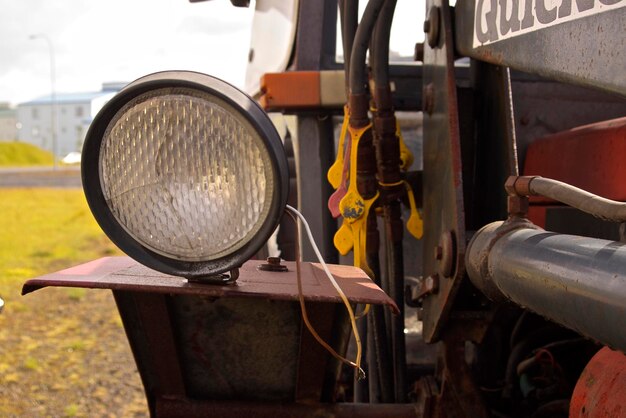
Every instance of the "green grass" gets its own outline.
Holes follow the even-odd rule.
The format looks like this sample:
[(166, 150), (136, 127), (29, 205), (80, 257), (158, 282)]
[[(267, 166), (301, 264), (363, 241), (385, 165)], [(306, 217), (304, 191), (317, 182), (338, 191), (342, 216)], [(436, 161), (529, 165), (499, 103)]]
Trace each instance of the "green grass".
[(0, 167), (12, 167), (35, 166), (51, 166), (53, 162), (52, 154), (33, 145), (19, 142), (4, 142), (0, 141)]
[[(72, 266), (104, 255), (119, 254), (115, 247), (104, 235), (89, 210), (81, 190), (37, 189), (0, 189), (0, 292), (5, 295), (9, 287), (12, 294), (25, 279)], [(81, 299), (83, 295), (81, 291), (67, 294), (72, 300)]]

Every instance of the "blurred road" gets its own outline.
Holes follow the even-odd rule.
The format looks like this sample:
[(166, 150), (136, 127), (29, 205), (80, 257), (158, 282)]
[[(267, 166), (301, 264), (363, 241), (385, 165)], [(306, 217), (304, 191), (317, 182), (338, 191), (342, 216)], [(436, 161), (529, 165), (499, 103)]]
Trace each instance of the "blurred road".
[(0, 188), (32, 188), (36, 187), (53, 188), (81, 188), (80, 167), (61, 167), (54, 171), (51, 167), (25, 167), (23, 168), (0, 168)]

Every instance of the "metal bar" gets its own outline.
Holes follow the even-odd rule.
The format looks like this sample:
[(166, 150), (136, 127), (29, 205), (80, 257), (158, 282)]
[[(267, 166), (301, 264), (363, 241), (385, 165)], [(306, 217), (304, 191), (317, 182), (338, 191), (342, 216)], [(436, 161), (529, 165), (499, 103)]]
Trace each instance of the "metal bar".
[(184, 401), (159, 398), (157, 402), (156, 416), (169, 417), (210, 416), (229, 418), (227, 417), (268, 418), (289, 418), (293, 417), (306, 418), (345, 418), (349, 417), (370, 418), (390, 418), (394, 417), (401, 418), (416, 418), (420, 416), (413, 404), (357, 404), (353, 403), (333, 404), (284, 404), (228, 402), (212, 402)]
[(180, 363), (171, 360), (178, 358), (175, 340), (165, 295), (135, 292), (133, 296), (141, 325), (147, 343), (151, 348), (151, 360), (157, 379), (156, 396), (162, 395), (170, 397), (184, 397), (186, 393), (181, 370)]
[(626, 322), (626, 244), (598, 239), (553, 233), (529, 228), (533, 224), (514, 222), (496, 222), (485, 227), (475, 235), (470, 244), (467, 257), (468, 273), (473, 283), (487, 295), (493, 298), (504, 297), (524, 307), (586, 336), (626, 352), (626, 334), (620, 325)]
[[(336, 227), (336, 223), (327, 208), (327, 202), (332, 192), (332, 188), (326, 179), (326, 173), (332, 163), (334, 151), (333, 130), (332, 118), (328, 116), (307, 115), (297, 117), (296, 153), (297, 157), (298, 208), (309, 222), (320, 251), (326, 262), (333, 263), (338, 262), (338, 256), (333, 244), (333, 238)], [(317, 261), (311, 246), (306, 239), (302, 239), (300, 245), (303, 261)]]

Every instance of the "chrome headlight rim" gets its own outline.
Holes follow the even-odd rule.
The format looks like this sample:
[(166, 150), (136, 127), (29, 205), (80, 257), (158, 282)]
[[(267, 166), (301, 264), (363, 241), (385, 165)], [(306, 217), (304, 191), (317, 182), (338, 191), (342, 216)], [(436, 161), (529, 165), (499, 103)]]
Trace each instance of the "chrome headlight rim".
[[(83, 147), (81, 171), (84, 192), (89, 206), (97, 222), (108, 237), (124, 252), (137, 261), (155, 270), (168, 274), (190, 278), (198, 278), (210, 276), (231, 270), (239, 266), (256, 254), (267, 241), (277, 226), (287, 203), (288, 189), (288, 166), (280, 137), (271, 121), (263, 109), (246, 94), (220, 79), (201, 73), (186, 71), (165, 71), (148, 75), (129, 84), (106, 104), (94, 119), (87, 133)], [(121, 109), (136, 98), (152, 91), (160, 90), (165, 88), (184, 88), (201, 91), (227, 103), (247, 121), (261, 138), (269, 155), (274, 183), (273, 197), (265, 220), (255, 236), (235, 252), (216, 259), (204, 261), (186, 261), (174, 258), (158, 253), (143, 245), (130, 235), (116, 218), (107, 203), (102, 188), (102, 181), (99, 167), (101, 147), (107, 128)]]

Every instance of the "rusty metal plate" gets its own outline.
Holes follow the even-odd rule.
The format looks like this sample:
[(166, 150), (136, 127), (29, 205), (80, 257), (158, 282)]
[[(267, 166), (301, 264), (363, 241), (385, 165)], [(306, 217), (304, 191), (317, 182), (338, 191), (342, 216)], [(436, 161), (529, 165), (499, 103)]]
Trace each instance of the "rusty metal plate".
[[(258, 270), (258, 266), (266, 262), (252, 259), (241, 266), (238, 280), (234, 284), (221, 285), (193, 283), (184, 278), (167, 275), (148, 268), (128, 257), (105, 257), (91, 262), (29, 280), (23, 285), (22, 294), (26, 294), (47, 286), (92, 288), (154, 293), (200, 295), (219, 298), (224, 297), (238, 297), (265, 298), (273, 300), (298, 300), (298, 292), (296, 276), (296, 267), (294, 262), (282, 262), (288, 267), (288, 272), (271, 272)], [(386, 305), (395, 313), (399, 312), (395, 302), (381, 290), (362, 270), (352, 266), (328, 265), (329, 269), (349, 300), (354, 303), (364, 303)], [(320, 264), (303, 262), (301, 265), (303, 294), (306, 301), (340, 303), (341, 299), (327, 278)]]
[[(425, 42), (423, 77), (424, 88), (423, 97), (424, 104), (423, 187), (424, 228), (423, 249), (423, 276), (439, 275), (438, 291), (424, 298), (423, 335), (427, 342), (437, 341), (439, 332), (447, 317), (464, 273), (465, 233), (465, 218), (464, 214), (462, 168), (454, 62), (453, 38), (451, 24), (451, 12), (447, 1), (437, 0), (427, 0), (427, 15), (431, 21), (428, 25), (430, 44)], [(435, 249), (442, 244), (442, 236), (449, 234), (453, 237), (452, 256), (452, 272), (445, 278), (436, 255)]]

